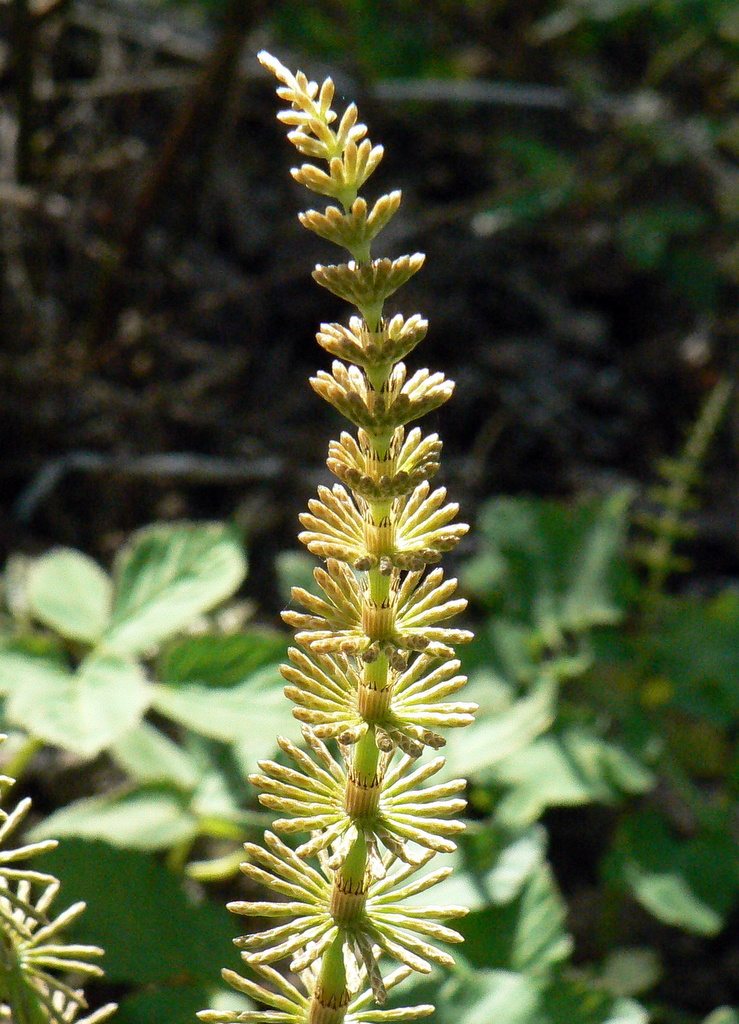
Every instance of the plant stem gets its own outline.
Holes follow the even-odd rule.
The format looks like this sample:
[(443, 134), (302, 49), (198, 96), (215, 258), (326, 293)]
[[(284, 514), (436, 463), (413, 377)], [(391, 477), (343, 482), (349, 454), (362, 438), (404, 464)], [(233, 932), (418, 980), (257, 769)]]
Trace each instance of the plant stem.
[(676, 470), (667, 490), (663, 508), (659, 518), (658, 535), (652, 547), (643, 601), (645, 629), (652, 627), (665, 584), (672, 568), (672, 552), (678, 535), (690, 489), (694, 483), (707, 449), (724, 413), (729, 398), (733, 389), (733, 382), (722, 376), (715, 384), (704, 403), (676, 465)]
[(38, 752), (44, 745), (44, 741), (32, 735), (28, 735), (21, 746), (3, 766), (3, 773), (18, 781), (23, 775), (28, 766)]

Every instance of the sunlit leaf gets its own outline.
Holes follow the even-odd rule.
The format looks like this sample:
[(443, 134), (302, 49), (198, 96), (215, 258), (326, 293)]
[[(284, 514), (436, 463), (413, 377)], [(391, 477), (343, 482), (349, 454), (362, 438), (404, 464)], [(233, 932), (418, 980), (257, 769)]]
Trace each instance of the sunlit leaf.
[(108, 624), (111, 612), (112, 584), (107, 574), (91, 559), (80, 552), (65, 548), (59, 548), (30, 562), (26, 580), (26, 599), (28, 612), (39, 621), (70, 639), (94, 644), (103, 633)]
[(166, 849), (178, 843), (192, 839), (197, 833), (197, 821), (177, 794), (163, 790), (142, 790), (120, 798), (106, 795), (79, 800), (59, 809), (33, 830), (33, 838), (60, 838), (73, 836), (91, 840), (96, 839), (103, 840), (114, 846), (147, 851)]
[(208, 611), (233, 594), (243, 580), (246, 570), (245, 557), (235, 532), (227, 526), (219, 524), (159, 524), (140, 531), (119, 555), (115, 567), (115, 589), (111, 624), (104, 637), (105, 644), (109, 649), (132, 654), (141, 653), (184, 628), (196, 617)]
[(251, 770), (256, 760), (271, 754), (276, 746), (276, 736), (280, 734), (296, 734), (297, 727), (283, 693), (283, 681), (276, 666), (270, 666), (255, 673), (242, 683), (224, 690), (194, 684), (172, 687), (159, 685), (154, 688), (153, 706), (162, 714), (178, 722), (197, 733), (234, 744), (239, 755)]
[(288, 647), (285, 635), (275, 632), (251, 630), (245, 633), (226, 636), (219, 635), (191, 636), (181, 637), (166, 646), (157, 660), (157, 676), (164, 684), (200, 683), (216, 687), (229, 687), (242, 681), (256, 670), (284, 659)]
[(448, 762), (444, 773), (459, 776), (475, 776), (496, 767), (507, 758), (525, 749), (551, 725), (553, 719), (556, 690), (556, 682), (545, 673), (530, 694), (487, 713), (485, 709), (485, 693), (479, 693), (472, 685), (466, 692), (466, 697), (477, 700), (483, 709), (473, 725), (450, 734), (444, 752)]
[(611, 802), (623, 792), (642, 793), (648, 791), (654, 783), (652, 774), (624, 750), (583, 729), (570, 728), (557, 735), (542, 736), (534, 742), (509, 756), (496, 767), (496, 780), (511, 788), (499, 804), (497, 812), (499, 819), (509, 827), (521, 828), (535, 821), (548, 806), (573, 806), (594, 801)]
[(527, 877), (516, 899), (504, 905), (493, 905), (470, 914), (459, 926), (466, 939), (466, 956), (476, 966), (482, 968), (511, 969), (537, 975), (565, 959), (572, 950), (572, 941), (565, 929), (566, 908), (547, 864), (540, 863)]
[(739, 899), (739, 857), (731, 839), (723, 832), (703, 833), (688, 841), (679, 841), (671, 835), (664, 821), (656, 812), (642, 811), (631, 816), (622, 826), (622, 836), (614, 856), (614, 864), (636, 899), (661, 921), (703, 935), (715, 935), (721, 930), (726, 916)]
[(494, 867), (486, 876), (485, 887), (492, 900), (497, 903), (507, 903), (517, 896), (530, 874), (542, 864), (546, 849), (546, 832), (541, 825), (534, 825), (522, 835), (503, 849)]
[(114, 759), (131, 777), (141, 783), (168, 783), (183, 790), (193, 790), (197, 784), (200, 775), (197, 766), (184, 749), (155, 727), (147, 722), (141, 722), (138, 726), (126, 733), (113, 744), (110, 752)]
[(74, 673), (45, 660), (16, 655), (5, 654), (0, 657), (0, 689), (7, 693), (6, 712), (8, 721), (45, 741), (86, 757), (93, 757), (137, 724), (149, 706), (152, 690), (138, 665), (114, 655), (95, 654), (85, 659)]

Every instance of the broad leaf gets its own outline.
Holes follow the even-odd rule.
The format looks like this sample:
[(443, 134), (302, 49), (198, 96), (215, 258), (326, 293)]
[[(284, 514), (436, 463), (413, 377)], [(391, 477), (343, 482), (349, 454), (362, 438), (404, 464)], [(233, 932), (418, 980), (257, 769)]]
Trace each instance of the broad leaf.
[(160, 685), (155, 687), (153, 706), (161, 713), (199, 734), (234, 744), (239, 758), (252, 770), (256, 760), (271, 754), (276, 749), (276, 736), (281, 733), (295, 734), (297, 728), (291, 713), (290, 704), (284, 699), (282, 679), (275, 665), (256, 672), (242, 683), (224, 690), (195, 684), (173, 687)]
[(633, 998), (615, 997), (609, 992), (567, 977), (555, 977), (542, 998), (542, 1019), (549, 1024), (647, 1024), (649, 1016), (644, 1007)]
[(198, 616), (208, 611), (233, 594), (243, 580), (246, 570), (246, 562), (235, 532), (227, 526), (216, 524), (159, 524), (140, 531), (119, 555), (115, 568), (116, 584), (111, 625), (103, 638), (106, 646), (119, 652), (139, 654), (183, 629)]
[(708, 832), (686, 842), (673, 838), (664, 821), (656, 812), (643, 811), (634, 815), (624, 823), (610, 868), (615, 868), (638, 901), (661, 921), (703, 935), (715, 935), (721, 930), (727, 913), (734, 907), (739, 897), (739, 859), (733, 842), (725, 832)]
[(188, 636), (175, 640), (164, 649), (157, 661), (157, 676), (164, 684), (200, 683), (215, 687), (229, 687), (241, 682), (256, 670), (283, 660), (286, 654), (287, 642), (283, 633), (252, 630), (246, 633), (226, 636), (217, 635)]
[(133, 729), (125, 734), (113, 744), (110, 752), (116, 762), (134, 779), (141, 783), (167, 783), (179, 789), (187, 791), (194, 790), (200, 777), (198, 767), (184, 749), (148, 722), (142, 722)]
[(418, 1002), (430, 1002), (437, 1005), (433, 1020), (439, 1024), (647, 1024), (648, 1016), (643, 1007), (633, 999), (615, 998), (608, 993), (586, 984), (562, 977), (556, 971), (550, 980), (508, 970), (472, 970), (457, 956), (458, 961), (450, 978), (449, 972), (435, 972), (429, 979), (415, 980), (391, 999), (406, 1005)]
[(620, 618), (620, 609), (613, 603), (609, 581), (614, 564), (624, 549), (628, 519), (628, 511), (633, 498), (633, 489), (624, 488), (613, 493), (604, 501), (594, 522), (573, 562), (571, 577), (563, 607), (563, 624), (577, 633), (591, 626), (612, 623)]
[(526, 832), (503, 849), (499, 856), (495, 865), (486, 876), (485, 887), (494, 903), (507, 903), (516, 897), (529, 877), (543, 862), (546, 851), (546, 830), (540, 825), (533, 825)]
[(0, 690), (7, 693), (6, 714), (8, 722), (47, 742), (88, 758), (95, 756), (138, 723), (149, 706), (152, 691), (141, 670), (136, 664), (114, 655), (94, 654), (84, 660), (74, 673), (49, 662), (20, 655), (3, 654), (0, 658)]
[(468, 915), (458, 926), (466, 940), (465, 953), (474, 966), (484, 968), (511, 969), (538, 975), (567, 958), (572, 948), (572, 940), (565, 930), (566, 908), (547, 864), (540, 863), (528, 876), (515, 900), (505, 905), (493, 905)]
[(437, 1008), (432, 1020), (441, 1024), (543, 1024), (539, 1008), (543, 985), (539, 982), (512, 971), (500, 970), (486, 971), (472, 969), (455, 953), (456, 966), (450, 972), (435, 972), (428, 978), (419, 978), (415, 975), (402, 992), (392, 996), (392, 1002), (407, 1005), (419, 1003), (432, 1003)]
[(148, 851), (167, 849), (176, 844), (194, 839), (198, 832), (198, 822), (177, 794), (163, 790), (143, 790), (117, 799), (105, 796), (87, 798), (63, 807), (33, 829), (31, 834), (34, 839), (74, 837), (104, 840), (113, 846)]
[(636, 864), (631, 864), (626, 876), (634, 896), (640, 903), (660, 920), (667, 924), (678, 926), (690, 931), (709, 936), (716, 935), (722, 929), (723, 919), (720, 915), (696, 896), (683, 874), (678, 871), (646, 871)]
[(489, 707), (490, 698), (484, 687), (469, 686), (465, 691), (465, 699), (477, 700), (482, 708), (474, 724), (462, 730), (456, 730), (449, 734), (444, 752), (448, 762), (444, 770), (446, 775), (470, 776), (485, 775), (507, 757), (526, 748), (552, 724), (557, 685), (549, 675), (543, 674), (541, 679), (528, 695), (516, 701), (510, 700), (510, 691), (506, 689), (502, 701), (500, 692), (494, 705)]
[(613, 597), (614, 580), (625, 572), (622, 554), (630, 491), (623, 489), (602, 500), (570, 505), (555, 502), (505, 498), (492, 500), (484, 506), (477, 526), (484, 539), (481, 553), (468, 564), (462, 575), (463, 584), (488, 605), (501, 604), (500, 613), (534, 628), (546, 647), (561, 647), (565, 640), (564, 633), (582, 634), (619, 616)]
[(739, 714), (739, 691), (735, 682), (739, 676), (739, 592), (732, 587), (711, 601), (688, 597), (672, 600), (661, 614), (659, 630), (654, 638), (656, 671), (669, 681), (671, 702), (684, 711), (704, 718), (720, 727), (732, 726)]
[(540, 737), (528, 746), (512, 754), (496, 767), (495, 775), (498, 782), (511, 788), (497, 808), (498, 819), (510, 828), (522, 828), (535, 821), (548, 806), (573, 806), (594, 801), (613, 802), (622, 792), (641, 793), (650, 790), (654, 781), (651, 773), (621, 748), (583, 729), (567, 729), (560, 736), (550, 735)]
[(116, 1024), (150, 1024), (154, 1021), (158, 1024), (178, 1024), (196, 1019), (196, 1013), (206, 1005), (208, 989), (204, 983), (183, 985), (181, 980), (176, 984), (150, 991), (139, 991), (123, 1000), (115, 1015)]
[(65, 901), (86, 900), (87, 909), (80, 922), (70, 933), (70, 938), (98, 944), (105, 949), (105, 972), (108, 981), (165, 984), (186, 977), (212, 985), (225, 965), (239, 970), (239, 956), (230, 942), (243, 924), (223, 907), (212, 902), (196, 900), (188, 893), (174, 874), (163, 867), (150, 855), (137, 851), (116, 849), (105, 843), (70, 839), (60, 842), (58, 849), (46, 854), (37, 862), (40, 869), (51, 872), (61, 879)]
[(116, 1024), (182, 1024), (194, 1021), (198, 1011), (205, 1008), (226, 1011), (241, 1011), (254, 1009), (254, 1004), (245, 996), (230, 989), (226, 992), (223, 988), (214, 993), (211, 986), (204, 983), (184, 984), (182, 977), (174, 977), (168, 985), (151, 990), (147, 989), (141, 990), (123, 999), (115, 1016)]
[(28, 570), (26, 598), (28, 612), (36, 619), (69, 639), (94, 644), (102, 635), (109, 622), (111, 612), (112, 586), (108, 575), (89, 557), (73, 549), (59, 548), (31, 562)]
[(728, 1006), (723, 1006), (718, 1008), (711, 1013), (704, 1019), (703, 1024), (739, 1024), (739, 1012), (733, 1008)]
[(659, 982), (662, 973), (658, 955), (655, 950), (647, 947), (628, 948), (620, 947), (611, 951), (606, 957), (602, 969), (598, 974), (598, 983), (607, 991), (614, 995), (627, 997), (639, 995), (647, 992)]
[(318, 559), (303, 550), (284, 550), (277, 555), (275, 562), (278, 590), (283, 603), (289, 605), (292, 600), (292, 588), (296, 586), (302, 587), (312, 593), (319, 592), (314, 576), (314, 570), (319, 563)]

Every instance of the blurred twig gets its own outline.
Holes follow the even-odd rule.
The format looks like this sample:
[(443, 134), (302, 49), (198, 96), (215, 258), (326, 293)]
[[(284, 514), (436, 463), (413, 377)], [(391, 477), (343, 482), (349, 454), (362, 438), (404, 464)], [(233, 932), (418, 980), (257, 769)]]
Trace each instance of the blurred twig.
[(55, 489), (64, 477), (72, 472), (113, 473), (124, 476), (153, 477), (186, 480), (190, 482), (243, 483), (256, 480), (276, 480), (286, 471), (283, 461), (273, 456), (259, 458), (235, 459), (189, 453), (167, 453), (152, 455), (110, 455), (87, 451), (74, 451), (45, 463), (18, 498), (14, 506), (14, 516), (21, 521), (29, 521), (39, 506)]

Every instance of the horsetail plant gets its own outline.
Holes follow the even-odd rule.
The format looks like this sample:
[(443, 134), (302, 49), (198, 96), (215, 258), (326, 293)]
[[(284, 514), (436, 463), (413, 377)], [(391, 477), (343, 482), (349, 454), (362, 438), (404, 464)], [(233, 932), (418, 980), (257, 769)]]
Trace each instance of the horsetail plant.
[[(24, 819), (31, 806), (31, 800), (25, 797), (10, 812), (0, 809), (0, 1020), (13, 1024), (99, 1024), (115, 1011), (116, 1005), (112, 1003), (80, 1018), (77, 1014), (87, 1008), (83, 991), (69, 984), (64, 977), (75, 976), (99, 977), (103, 972), (93, 960), (104, 953), (96, 946), (68, 943), (63, 940), (63, 931), (77, 919), (86, 906), (83, 902), (75, 903), (55, 918), (49, 917), (49, 909), (60, 888), (60, 882), (51, 874), (16, 865), (57, 846), (56, 842), (49, 839), (13, 847), (7, 841)], [(0, 774), (0, 791), (4, 794), (16, 780)]]
[[(283, 672), (307, 750), (282, 737), (277, 742), (291, 766), (267, 760), (251, 778), (264, 805), (282, 815), (273, 823), (276, 833), (309, 836), (294, 848), (268, 831), (263, 846), (246, 844), (245, 876), (276, 894), (275, 900), (232, 902), (230, 910), (250, 917), (277, 919), (277, 925), (235, 940), (257, 981), (226, 970), (223, 977), (236, 989), (269, 1008), (235, 1012), (202, 1011), (205, 1024), (342, 1024), (416, 1020), (433, 1012), (431, 1005), (382, 1010), (388, 990), (415, 971), (430, 973), (433, 964), (453, 965), (450, 954), (438, 944), (462, 941), (459, 933), (441, 922), (465, 915), (465, 906), (419, 905), (411, 899), (449, 876), (447, 867), (412, 878), (439, 852), (454, 852), (453, 836), (462, 831), (464, 779), (422, 786), (444, 767), (443, 756), (420, 761), (426, 747), (437, 749), (446, 742), (435, 729), (470, 724), (476, 705), (448, 699), (466, 683), (452, 646), (472, 639), (470, 632), (439, 625), (466, 607), (440, 568), (426, 569), (459, 541), (469, 527), (453, 523), (459, 506), (447, 502), (444, 487), (431, 491), (429, 480), (439, 467), (440, 440), (405, 426), (449, 399), (453, 383), (423, 368), (409, 377), (402, 359), (423, 339), (428, 325), (419, 315), (383, 317), (384, 301), (422, 267), (423, 255), (373, 259), (370, 244), (399, 208), (399, 190), (382, 196), (371, 206), (357, 193), (382, 160), (383, 148), (370, 142), (353, 103), (339, 117), (332, 107), (334, 88), (329, 78), (320, 87), (263, 52), (258, 58), (282, 83), (277, 95), (291, 105), (277, 116), (292, 129), (287, 136), (303, 156), (327, 162), (327, 171), (309, 161), (291, 172), (295, 180), (338, 204), (300, 214), (302, 225), (349, 251), (349, 262), (314, 269), (317, 283), (357, 308), (348, 324), (322, 324), (316, 340), (334, 358), (331, 373), (320, 371), (310, 384), (358, 429), (330, 443), (327, 465), (341, 483), (321, 488), (303, 516), (300, 541), (326, 564), (313, 573), (323, 597), (295, 587), (292, 598), (306, 610), (282, 613), (297, 633)], [(381, 960), (398, 960), (399, 966), (383, 977)], [(282, 960), (296, 978), (292, 981), (272, 965)]]

